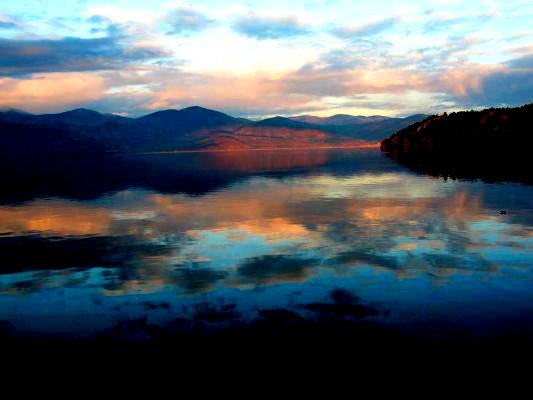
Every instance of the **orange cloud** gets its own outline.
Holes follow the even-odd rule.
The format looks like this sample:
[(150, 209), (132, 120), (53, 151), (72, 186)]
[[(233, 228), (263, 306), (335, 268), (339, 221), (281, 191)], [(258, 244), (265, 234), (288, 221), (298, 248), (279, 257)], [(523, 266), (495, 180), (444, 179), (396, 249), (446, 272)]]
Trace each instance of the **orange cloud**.
[(49, 73), (34, 75), (30, 78), (24, 79), (0, 78), (0, 106), (6, 106), (27, 109), (37, 112), (57, 111), (57, 109), (66, 108), (92, 101), (102, 98), (105, 93), (105, 87), (103, 78), (95, 74), (83, 73)]
[[(199, 104), (210, 108), (221, 109), (236, 115), (294, 114), (305, 112), (322, 112), (348, 104), (347, 108), (367, 108), (364, 96), (385, 95), (392, 96), (415, 91), (419, 98), (423, 94), (448, 93), (457, 98), (463, 98), (483, 92), (483, 80), (495, 72), (507, 71), (505, 66), (487, 66), (475, 64), (466, 64), (461, 67), (432, 73), (422, 70), (403, 68), (394, 68), (379, 64), (356, 68), (336, 69), (316, 63), (304, 68), (283, 73), (265, 71), (241, 73), (216, 72), (192, 73), (177, 69), (159, 69), (146, 67), (101, 73), (56, 73), (36, 74), (24, 79), (0, 78), (0, 106), (9, 106), (37, 112), (55, 111), (102, 100), (104, 109), (114, 105), (116, 109), (107, 111), (147, 112), (151, 110), (182, 107)], [(391, 97), (386, 108), (398, 100)], [(358, 95), (363, 97), (359, 100), (352, 98)], [(378, 107), (370, 102), (368, 107)]]
[(471, 68), (473, 69), (454, 70), (450, 71), (441, 77), (440, 80), (441, 85), (448, 91), (457, 96), (464, 97), (469, 95), (473, 91), (478, 91), (480, 90), (483, 78), (489, 73), (486, 68)]
[(302, 239), (306, 237), (311, 236), (311, 232), (301, 224), (293, 223), (284, 218), (279, 217), (263, 221), (250, 221), (243, 223), (238, 223), (231, 228), (240, 231), (253, 235), (260, 235), (266, 237), (269, 242), (273, 242), (296, 239)]
[(10, 207), (0, 208), (0, 233), (5, 233), (9, 232), (18, 233), (22, 233), (33, 232), (45, 235), (61, 235), (65, 236), (99, 234), (104, 234), (108, 232), (111, 224), (111, 218), (108, 210), (88, 207), (74, 204), (63, 201), (55, 201), (53, 202), (38, 202), (19, 207)]
[(162, 89), (153, 91), (153, 99), (148, 103), (147, 107), (154, 110), (158, 109), (171, 108), (195, 104), (201, 104), (205, 107), (230, 109), (269, 110), (285, 110), (290, 109), (299, 110), (308, 107), (318, 107), (318, 103), (313, 103), (315, 97), (302, 94), (296, 94), (288, 95), (284, 89), (282, 78), (265, 74), (243, 75), (231, 74), (213, 75), (207, 74), (195, 76), (191, 79), (186, 79), (178, 83), (165, 84)]

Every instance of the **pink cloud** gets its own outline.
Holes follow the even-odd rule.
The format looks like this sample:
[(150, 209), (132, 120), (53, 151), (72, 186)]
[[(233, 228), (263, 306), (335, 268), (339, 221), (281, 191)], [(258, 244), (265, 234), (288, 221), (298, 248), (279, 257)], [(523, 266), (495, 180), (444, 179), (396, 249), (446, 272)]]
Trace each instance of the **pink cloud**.
[(100, 98), (105, 95), (105, 87), (103, 78), (95, 74), (83, 73), (51, 73), (35, 75), (26, 79), (0, 78), (0, 106), (9, 107), (14, 107), (37, 112), (58, 111), (56, 110), (83, 104)]

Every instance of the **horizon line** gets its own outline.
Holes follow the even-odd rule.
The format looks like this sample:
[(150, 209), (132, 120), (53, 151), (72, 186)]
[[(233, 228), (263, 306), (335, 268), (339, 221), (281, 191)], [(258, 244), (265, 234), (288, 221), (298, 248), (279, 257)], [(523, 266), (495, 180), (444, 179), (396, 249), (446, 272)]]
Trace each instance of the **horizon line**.
[(109, 112), (103, 112), (96, 109), (84, 107), (69, 108), (61, 111), (40, 113), (31, 112), (20, 108), (7, 106), (0, 108), (0, 113), (13, 112), (38, 116), (41, 115), (54, 115), (81, 110), (95, 112), (102, 115), (109, 115), (131, 119), (137, 119), (160, 112), (173, 111), (179, 112), (184, 110), (198, 108), (209, 111), (221, 113), (237, 119), (247, 119), (253, 121), (261, 121), (279, 117), (283, 118), (312, 117), (324, 119), (340, 116), (346, 116), (364, 118), (380, 117), (387, 118), (396, 118), (403, 119), (417, 115), (438, 115), (433, 113), (420, 112), (416, 112), (398, 116), (391, 116), (380, 114), (375, 114), (367, 115), (357, 114), (337, 113), (326, 116), (315, 115), (311, 112), (299, 114), (281, 115), (283, 114), (273, 114), (263, 117), (250, 117), (236, 116), (224, 111), (199, 105), (192, 105), (181, 108), (168, 108), (155, 110), (151, 112), (137, 116), (130, 116), (129, 114)]
[(180, 108), (170, 108), (160, 109), (144, 114), (137, 116), (124, 115), (124, 113), (103, 112), (96, 109), (84, 107), (69, 108), (62, 111), (42, 113), (33, 113), (20, 108), (7, 106), (5, 107), (0, 107), (0, 113), (15, 112), (25, 114), (38, 116), (43, 115), (56, 115), (81, 110), (95, 112), (102, 115), (108, 115), (130, 119), (137, 119), (157, 113), (162, 112), (174, 111), (178, 112), (196, 108), (224, 114), (235, 119), (245, 119), (253, 121), (262, 121), (275, 118), (286, 118), (288, 119), (302, 117), (313, 117), (321, 119), (326, 119), (338, 116), (346, 116), (362, 118), (369, 118), (376, 117), (405, 119), (414, 116), (422, 115), (429, 116), (448, 114), (455, 112), (459, 112), (480, 111), (489, 109), (508, 108), (517, 108), (528, 105), (533, 103), (525, 103), (517, 106), (503, 105), (496, 105), (457, 109), (444, 111), (436, 113), (416, 112), (399, 116), (390, 116), (379, 114), (366, 115), (356, 114), (338, 113), (326, 116), (315, 115), (311, 113), (295, 114), (288, 115), (274, 114), (264, 117), (256, 117), (258, 118), (248, 117), (236, 116), (224, 111), (219, 110), (198, 105), (193, 105)]

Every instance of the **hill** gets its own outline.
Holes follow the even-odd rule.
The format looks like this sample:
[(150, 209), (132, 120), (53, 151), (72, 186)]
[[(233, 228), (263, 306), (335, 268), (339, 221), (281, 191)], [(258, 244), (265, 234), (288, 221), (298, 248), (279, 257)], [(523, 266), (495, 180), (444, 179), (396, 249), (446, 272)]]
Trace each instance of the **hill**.
[(100, 153), (118, 151), (121, 149), (110, 141), (98, 139), (64, 126), (59, 126), (40, 124), (23, 124), (0, 121), (0, 155), (39, 154), (75, 153)]
[(493, 108), (480, 111), (460, 112), (429, 117), (402, 130), (381, 142), (381, 149), (389, 154), (394, 159), (416, 170), (434, 175), (455, 178), (478, 178), (487, 181), (502, 181), (533, 182), (529, 154), (533, 145), (533, 132), (531, 128), (533, 117), (533, 103), (517, 108)]
[(321, 119), (318, 124), (292, 118), (277, 117), (256, 121), (233, 117), (217, 111), (196, 106), (178, 110), (167, 110), (159, 111), (137, 118), (127, 118), (86, 109), (78, 109), (56, 114), (35, 115), (12, 109), (0, 112), (0, 155), (96, 152), (145, 152), (191, 150), (215, 150), (355, 146), (377, 145), (380, 139), (391, 132), (410, 124), (411, 120), (404, 118), (337, 116)]
[(328, 132), (336, 135), (349, 137), (360, 140), (373, 141), (380, 141), (385, 137), (394, 133), (416, 122), (423, 120), (428, 115), (419, 114), (410, 116), (403, 118), (396, 118), (381, 116), (355, 116), (342, 114), (338, 114), (330, 117), (302, 116), (290, 117), (294, 121), (315, 125)]

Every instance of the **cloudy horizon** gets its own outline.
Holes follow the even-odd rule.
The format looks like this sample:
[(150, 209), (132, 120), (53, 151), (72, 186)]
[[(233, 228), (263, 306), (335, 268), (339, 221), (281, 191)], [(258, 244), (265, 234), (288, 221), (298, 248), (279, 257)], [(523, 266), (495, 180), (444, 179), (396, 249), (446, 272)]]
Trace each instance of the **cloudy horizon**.
[(12, 107), (38, 113), (55, 112), (81, 107), (130, 116), (138, 116), (162, 109), (200, 105), (236, 116), (254, 118), (282, 115), (310, 114), (320, 116), (339, 114), (403, 116), (418, 113), (429, 113), (496, 106), (517, 106), (533, 101), (533, 3), (524, 0), (482, 1), (437, 0), (426, 2), (377, 0), (369, 4), (340, 1), (225, 1), (223, 5), (213, 0), (189, 2), (175, 1), (116, 1), (111, 5), (103, 1), (56, 2), (52, 4), (34, 0), (4, 0), (0, 6), (0, 108)]

